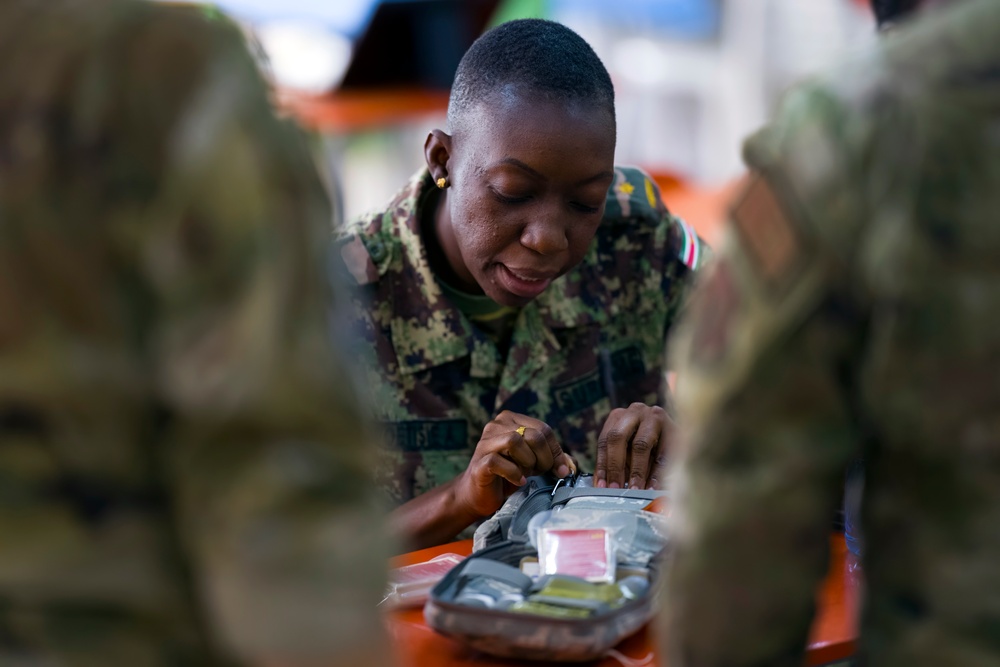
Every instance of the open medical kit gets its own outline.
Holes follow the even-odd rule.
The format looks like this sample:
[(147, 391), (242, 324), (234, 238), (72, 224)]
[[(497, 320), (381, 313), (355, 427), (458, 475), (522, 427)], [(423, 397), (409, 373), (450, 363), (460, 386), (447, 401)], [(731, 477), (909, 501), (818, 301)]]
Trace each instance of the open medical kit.
[(555, 661), (584, 661), (599, 658), (620, 641), (640, 629), (656, 613), (655, 596), (659, 557), (668, 543), (664, 516), (655, 510), (665, 491), (594, 488), (590, 474), (563, 478), (533, 477), (475, 532), (473, 554), (452, 567), (431, 590), (423, 612), (429, 627), (485, 653), (510, 658)]

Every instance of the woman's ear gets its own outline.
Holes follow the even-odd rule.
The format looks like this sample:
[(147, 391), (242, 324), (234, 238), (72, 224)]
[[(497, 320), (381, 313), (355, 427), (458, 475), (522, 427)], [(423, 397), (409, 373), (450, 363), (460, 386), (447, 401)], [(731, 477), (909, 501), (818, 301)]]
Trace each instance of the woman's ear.
[(429, 133), (424, 146), (425, 159), (432, 178), (436, 182), (445, 179), (445, 183), (449, 183), (449, 163), (451, 156), (452, 137), (441, 130), (435, 129)]

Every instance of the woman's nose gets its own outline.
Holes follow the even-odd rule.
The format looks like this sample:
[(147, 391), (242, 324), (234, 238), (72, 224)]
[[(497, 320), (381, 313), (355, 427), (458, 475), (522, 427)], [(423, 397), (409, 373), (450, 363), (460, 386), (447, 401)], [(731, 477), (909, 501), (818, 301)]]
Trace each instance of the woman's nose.
[(558, 254), (567, 250), (569, 246), (569, 241), (566, 231), (566, 227), (556, 215), (540, 215), (534, 218), (524, 228), (521, 235), (520, 241), (523, 246), (539, 254), (549, 256)]

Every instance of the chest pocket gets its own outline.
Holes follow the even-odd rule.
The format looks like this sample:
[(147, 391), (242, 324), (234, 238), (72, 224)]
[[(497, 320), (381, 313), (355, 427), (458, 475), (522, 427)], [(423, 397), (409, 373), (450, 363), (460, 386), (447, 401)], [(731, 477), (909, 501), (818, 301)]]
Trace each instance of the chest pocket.
[(659, 383), (649, 378), (655, 374), (656, 364), (648, 364), (640, 345), (628, 340), (613, 339), (604, 344), (597, 331), (592, 334), (576, 349), (572, 375), (568, 371), (552, 383), (551, 390), (551, 410), (547, 420), (558, 432), (561, 442), (578, 460), (584, 470), (593, 470), (597, 440), (611, 410), (617, 407), (626, 407), (633, 402), (655, 402)]
[(658, 386), (648, 387), (649, 366), (639, 345), (631, 343), (614, 350), (600, 345), (590, 356), (589, 368), (567, 379), (557, 380), (551, 387), (553, 408), (558, 417), (568, 417), (580, 412), (606, 398), (609, 403), (609, 410), (615, 407), (626, 407), (634, 401), (647, 401), (650, 391), (657, 392)]

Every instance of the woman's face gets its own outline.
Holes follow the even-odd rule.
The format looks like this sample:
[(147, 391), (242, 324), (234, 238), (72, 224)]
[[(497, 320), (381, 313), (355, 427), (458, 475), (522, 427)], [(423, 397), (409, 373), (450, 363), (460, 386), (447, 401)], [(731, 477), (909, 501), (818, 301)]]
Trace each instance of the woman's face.
[(452, 271), (466, 289), (483, 292), (502, 305), (521, 307), (536, 297), (554, 280), (581, 262), (604, 214), (606, 194), (612, 181), (615, 138), (614, 122), (607, 111), (598, 106), (547, 100), (538, 96), (498, 95), (471, 110), (453, 137), (436, 131), (428, 140), (428, 160), (430, 164), (435, 137), (447, 147), (437, 165), (429, 165), (436, 179), (442, 168), (450, 183), (437, 212), (434, 228)]

